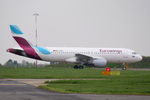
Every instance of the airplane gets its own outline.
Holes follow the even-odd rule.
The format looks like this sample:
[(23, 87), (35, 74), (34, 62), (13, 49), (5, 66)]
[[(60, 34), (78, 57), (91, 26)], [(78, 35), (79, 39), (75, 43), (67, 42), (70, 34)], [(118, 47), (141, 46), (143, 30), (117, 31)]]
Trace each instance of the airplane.
[(13, 34), (13, 37), (19, 45), (21, 47), (16, 47), (7, 49), (7, 52), (9, 52), (17, 55), (26, 57), (38, 60), (52, 62), (50, 61), (63, 62), (73, 63), (77, 65), (74, 66), (74, 68), (83, 68), (85, 64), (86, 65), (90, 65), (99, 67), (103, 67), (107, 65), (107, 63), (122, 63), (120, 64), (132, 63), (137, 62), (142, 60), (142, 56), (134, 51), (134, 50), (123, 48), (96, 48), (78, 47), (46, 47), (36, 46), (32, 44), (27, 40), (20, 35), (24, 34), (21, 30), (17, 25), (10, 25), (10, 29), (12, 34)]

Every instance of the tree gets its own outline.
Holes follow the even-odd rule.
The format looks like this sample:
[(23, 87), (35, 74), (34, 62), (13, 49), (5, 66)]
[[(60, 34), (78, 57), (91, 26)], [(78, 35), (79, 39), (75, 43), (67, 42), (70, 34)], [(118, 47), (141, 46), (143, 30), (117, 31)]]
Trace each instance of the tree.
[(13, 66), (17, 67), (18, 66), (18, 62), (16, 60), (13, 62)]
[(10, 59), (3, 65), (8, 66), (13, 66), (13, 61)]

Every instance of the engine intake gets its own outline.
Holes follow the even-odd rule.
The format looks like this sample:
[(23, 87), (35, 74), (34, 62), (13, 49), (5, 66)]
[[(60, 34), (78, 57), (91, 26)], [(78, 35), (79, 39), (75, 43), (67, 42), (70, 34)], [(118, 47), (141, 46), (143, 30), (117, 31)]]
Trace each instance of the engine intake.
[(106, 66), (107, 62), (108, 61), (104, 58), (95, 58), (92, 62), (92, 64), (95, 64), (93, 65), (99, 67)]

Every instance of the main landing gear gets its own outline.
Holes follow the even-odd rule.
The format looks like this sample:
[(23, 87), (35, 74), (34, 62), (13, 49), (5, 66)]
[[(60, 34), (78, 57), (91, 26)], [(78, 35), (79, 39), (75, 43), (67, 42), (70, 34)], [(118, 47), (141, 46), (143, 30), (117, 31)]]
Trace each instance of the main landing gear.
[(85, 67), (82, 65), (76, 65), (75, 64), (74, 69), (83, 69)]

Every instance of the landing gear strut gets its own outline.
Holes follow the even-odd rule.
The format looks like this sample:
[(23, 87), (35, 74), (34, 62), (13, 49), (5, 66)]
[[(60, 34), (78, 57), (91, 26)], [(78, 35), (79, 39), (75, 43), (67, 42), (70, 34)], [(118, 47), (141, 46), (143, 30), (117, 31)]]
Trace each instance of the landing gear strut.
[(85, 67), (81, 65), (76, 65), (75, 64), (74, 69), (83, 69)]
[(126, 70), (128, 68), (128, 64), (127, 63), (123, 63), (123, 65), (122, 70)]

